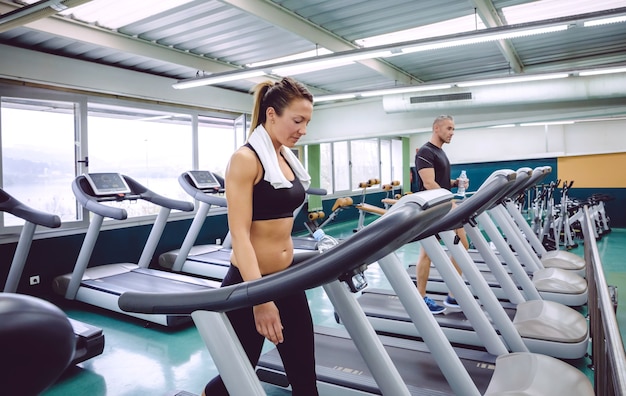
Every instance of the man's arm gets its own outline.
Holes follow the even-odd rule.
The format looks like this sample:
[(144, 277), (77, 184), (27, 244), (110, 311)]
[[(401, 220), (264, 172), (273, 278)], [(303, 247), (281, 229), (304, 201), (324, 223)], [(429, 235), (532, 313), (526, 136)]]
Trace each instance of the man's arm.
[(429, 190), (441, 188), (435, 180), (435, 173), (434, 168), (421, 168), (418, 172), (423, 184), (424, 188), (427, 190)]

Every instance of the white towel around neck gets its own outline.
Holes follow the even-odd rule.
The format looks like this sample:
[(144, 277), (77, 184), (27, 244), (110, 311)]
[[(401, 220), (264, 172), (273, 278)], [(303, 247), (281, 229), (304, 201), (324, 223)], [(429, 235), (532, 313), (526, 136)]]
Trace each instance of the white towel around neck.
[[(284, 176), (280, 168), (276, 152), (268, 133), (262, 125), (258, 125), (248, 139), (248, 143), (253, 147), (257, 154), (264, 169), (264, 179), (272, 185), (275, 189), (292, 187), (292, 183)], [(281, 153), (295, 174), (295, 177), (299, 179), (305, 190), (309, 188), (311, 180), (310, 176), (293, 152), (287, 147), (281, 145)]]

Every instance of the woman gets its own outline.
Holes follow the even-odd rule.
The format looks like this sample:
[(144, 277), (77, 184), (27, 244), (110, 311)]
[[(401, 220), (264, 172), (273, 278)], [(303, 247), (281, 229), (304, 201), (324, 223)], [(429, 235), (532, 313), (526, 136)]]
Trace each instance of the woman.
[[(288, 268), (293, 263), (293, 243), (291, 237), (293, 222), (293, 211), (302, 204), (311, 179), (290, 149), (304, 136), (313, 111), (313, 97), (304, 86), (290, 78), (283, 78), (279, 83), (268, 82), (257, 85), (254, 90), (254, 104), (250, 135), (246, 144), (235, 152), (231, 158), (225, 176), (225, 184), (228, 207), (228, 222), (232, 239), (231, 266), (221, 285), (225, 286), (256, 279)], [(305, 293), (303, 291), (279, 300), (233, 311), (227, 314), (253, 366), (257, 364), (265, 338), (277, 346), (294, 395), (317, 395), (314, 352), (313, 325)], [(203, 394), (209, 396), (228, 394), (219, 375), (208, 383)]]

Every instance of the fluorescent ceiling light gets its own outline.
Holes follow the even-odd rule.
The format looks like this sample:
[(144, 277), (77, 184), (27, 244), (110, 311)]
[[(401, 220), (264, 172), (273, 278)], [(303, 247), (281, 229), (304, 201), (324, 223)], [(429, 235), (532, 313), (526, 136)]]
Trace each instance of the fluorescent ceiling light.
[(283, 75), (281, 76), (290, 75), (294, 75), (323, 70), (346, 65), (351, 64), (355, 61), (391, 56), (392, 52), (388, 50), (383, 51), (360, 53), (329, 59), (317, 60), (313, 60), (309, 62), (290, 66), (280, 67), (271, 70), (272, 74)]
[(176, 89), (183, 89), (226, 82), (262, 76), (266, 73), (262, 70), (253, 70), (255, 71), (241, 72), (236, 72), (214, 76), (212, 77), (210, 76), (190, 79), (181, 81), (172, 85)]
[(488, 80), (471, 81), (467, 82), (457, 83), (456, 86), (461, 87), (470, 87), (490, 85), (509, 83), (525, 82), (534, 81), (556, 79), (569, 77), (569, 73), (556, 73), (554, 74), (532, 75), (490, 79)]
[(578, 72), (579, 76), (589, 76), (605, 74), (621, 73), (626, 72), (626, 67), (623, 67), (619, 68), (612, 68), (593, 70), (588, 71), (584, 71)]
[(404, 87), (385, 89), (370, 91), (365, 91), (360, 93), (360, 97), (367, 97), (387, 95), (405, 93), (444, 89), (448, 89), (452, 87), (452, 84), (441, 84), (437, 85), (433, 85), (415, 86)]
[(452, 87), (452, 84), (440, 84), (436, 85), (413, 86), (394, 88), (376, 90), (355, 92), (340, 94), (334, 94), (315, 96), (315, 102), (328, 101), (347, 99), (352, 99), (358, 97), (369, 97), (380, 96), (403, 93), (427, 91), (431, 90), (448, 89)]
[(519, 24), (543, 20), (567, 17), (582, 14), (609, 10), (619, 8), (624, 6), (624, 0), (604, 0), (582, 1), (542, 0), (540, 1), (534, 1), (502, 8), (502, 13), (509, 24)]
[(573, 121), (552, 121), (550, 122), (540, 122), (524, 123), (520, 123), (520, 126), (537, 126), (556, 125), (568, 125), (576, 123)]
[(457, 46), (474, 44), (526, 36), (549, 33), (566, 30), (568, 29), (568, 25), (566, 24), (554, 26), (517, 31), (488, 34), (476, 37), (453, 39), (432, 43), (408, 47), (401, 50), (402, 54), (452, 47)]
[(486, 127), (489, 129), (507, 128), (514, 127), (517, 125), (515, 124), (500, 124), (502, 125), (497, 125)]
[(327, 101), (341, 100), (346, 99), (351, 99), (356, 97), (357, 95), (354, 93), (347, 93), (343, 94), (339, 94), (325, 95), (316, 96), (314, 97), (314, 101), (315, 103)]
[(617, 17), (612, 17), (595, 20), (589, 21), (585, 21), (583, 25), (585, 27), (590, 27), (608, 24), (615, 23), (625, 22), (626, 20), (626, 16), (615, 16)]
[(321, 48), (313, 50), (287, 56), (254, 63), (246, 64), (246, 67), (252, 68), (281, 63), (309, 58), (317, 56), (325, 55), (333, 53), (333, 52), (325, 48)]
[(484, 23), (479, 19), (477, 22), (474, 14), (435, 23), (404, 30), (398, 31), (376, 36), (355, 40), (355, 43), (360, 46), (366, 48), (392, 44), (447, 35), (462, 33), (485, 29)]

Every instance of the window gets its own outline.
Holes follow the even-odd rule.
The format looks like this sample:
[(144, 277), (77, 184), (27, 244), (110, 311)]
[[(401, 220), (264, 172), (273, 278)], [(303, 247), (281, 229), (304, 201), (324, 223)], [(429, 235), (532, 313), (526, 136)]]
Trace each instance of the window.
[(403, 153), (403, 143), (401, 139), (391, 139), (391, 179), (393, 181), (398, 181), (402, 182), (404, 178)]
[(392, 170), (392, 166), (391, 141), (386, 139), (380, 139), (380, 156), (381, 178), (381, 184), (389, 184), (394, 180)]
[[(2, 188), (9, 194), (32, 208), (57, 215), (64, 221), (74, 221), (80, 218), (71, 188), (71, 184), (75, 176), (75, 142), (77, 141), (75, 127), (75, 109), (77, 105), (72, 102), (3, 97), (1, 100), (0, 127), (2, 154)], [(22, 225), (25, 221), (3, 212), (2, 220), (4, 226), (13, 226)]]
[(378, 139), (365, 139), (361, 140), (355, 140), (350, 142), (351, 155), (352, 175), (352, 187), (357, 189), (359, 183), (367, 181), (371, 179), (380, 179), (380, 160), (378, 143)]
[(332, 162), (333, 166), (334, 192), (341, 191), (347, 191), (351, 190), (350, 171), (351, 164), (350, 163), (349, 147), (348, 142), (337, 142), (333, 144), (333, 148), (332, 152), (333, 158)]
[(199, 116), (198, 119), (198, 141), (199, 163), (199, 169), (208, 170), (223, 177), (225, 176), (225, 170), (231, 155), (237, 149), (236, 135), (237, 131), (233, 120), (221, 119)]
[(320, 145), (320, 159), (321, 187), (326, 189), (330, 193), (350, 192), (358, 189), (358, 183), (378, 178), (382, 184), (388, 184), (394, 181), (403, 181), (402, 139), (363, 139), (346, 142), (324, 143)]
[[(90, 103), (88, 109), (88, 134), (89, 172), (117, 172), (130, 177), (157, 193), (175, 199), (190, 200), (189, 196), (184, 192), (178, 183), (178, 176), (185, 171), (193, 169), (192, 152), (192, 133), (191, 116), (187, 114), (179, 114), (165, 111), (151, 110), (94, 103)], [(129, 217), (158, 214), (159, 208), (146, 201), (133, 202), (125, 201), (118, 204), (126, 209)]]

